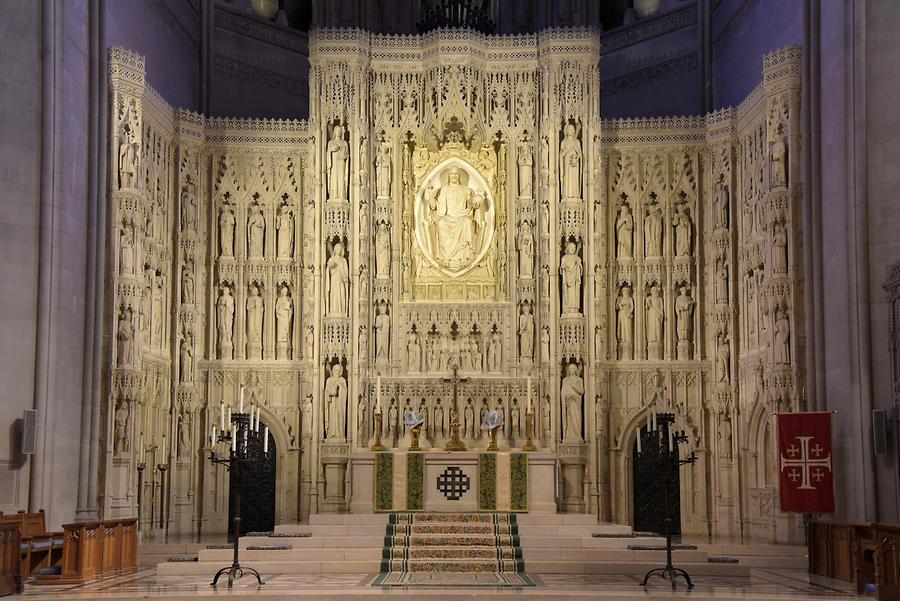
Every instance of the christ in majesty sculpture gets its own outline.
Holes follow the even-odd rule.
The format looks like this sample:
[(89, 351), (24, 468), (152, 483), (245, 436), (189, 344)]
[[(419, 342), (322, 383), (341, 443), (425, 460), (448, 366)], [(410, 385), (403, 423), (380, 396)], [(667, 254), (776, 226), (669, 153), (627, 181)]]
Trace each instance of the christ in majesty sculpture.
[(473, 260), (478, 248), (479, 231), (483, 225), (476, 220), (484, 203), (484, 198), (476, 196), (472, 189), (463, 182), (460, 167), (453, 166), (448, 170), (447, 183), (434, 193), (432, 186), (425, 192), (426, 217), (431, 237), (431, 251), (436, 260), (443, 265), (455, 267), (463, 266)]

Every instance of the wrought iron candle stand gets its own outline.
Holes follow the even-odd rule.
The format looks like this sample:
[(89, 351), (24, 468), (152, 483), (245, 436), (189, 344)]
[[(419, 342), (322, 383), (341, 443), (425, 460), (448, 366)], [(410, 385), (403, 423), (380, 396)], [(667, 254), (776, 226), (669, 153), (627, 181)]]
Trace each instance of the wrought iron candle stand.
[[(228, 579), (228, 587), (232, 589), (234, 580), (241, 577), (246, 573), (254, 575), (260, 585), (264, 584), (258, 571), (241, 565), (239, 560), (240, 516), (241, 493), (240, 480), (244, 469), (263, 463), (268, 459), (268, 427), (262, 434), (258, 431), (259, 425), (258, 418), (254, 429), (252, 413), (231, 413), (231, 430), (213, 436), (213, 448), (210, 452), (210, 461), (214, 464), (221, 465), (231, 472), (234, 489), (233, 518), (234, 528), (233, 551), (233, 563), (217, 571), (210, 586), (216, 586), (219, 578), (227, 573)], [(215, 443), (228, 445), (227, 455), (219, 456), (215, 449)], [(263, 452), (259, 451), (259, 441), (263, 436)]]
[[(674, 567), (672, 561), (672, 544), (670, 502), (669, 496), (673, 473), (682, 465), (696, 463), (696, 455), (692, 452), (687, 458), (681, 459), (678, 452), (678, 445), (688, 441), (685, 431), (674, 431), (675, 413), (653, 413), (652, 425), (648, 430), (645, 444), (651, 447), (644, 451), (652, 451), (642, 460), (661, 463), (665, 473), (664, 500), (666, 548), (666, 567), (652, 569), (646, 573), (640, 585), (645, 587), (650, 577), (656, 575), (671, 582), (672, 590), (676, 589), (677, 577), (683, 577), (689, 590), (694, 587), (689, 574), (683, 569)], [(640, 443), (637, 454), (642, 455)]]

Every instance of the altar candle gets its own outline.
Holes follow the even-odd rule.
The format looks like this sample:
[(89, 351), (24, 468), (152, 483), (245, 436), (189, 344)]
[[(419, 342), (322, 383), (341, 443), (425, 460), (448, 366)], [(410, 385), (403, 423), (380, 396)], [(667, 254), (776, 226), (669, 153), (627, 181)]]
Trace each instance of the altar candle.
[(237, 448), (236, 446), (237, 442), (237, 431), (236, 426), (232, 426), (232, 443), (231, 448), (232, 452), (235, 452)]
[(657, 429), (657, 417), (655, 409), (652, 413), (652, 428), (655, 432)]
[(215, 446), (217, 438), (217, 429), (215, 425), (214, 425), (212, 429), (211, 444), (210, 446)]
[(250, 405), (250, 409), (249, 413), (250, 419), (249, 424), (249, 428), (252, 429), (254, 425), (254, 406), (252, 402)]
[(376, 408), (376, 413), (380, 413), (382, 405), (381, 404), (382, 395), (381, 384), (381, 377), (380, 374), (377, 378), (377, 382), (376, 387), (377, 385)]
[(261, 411), (259, 406), (257, 406), (256, 409), (256, 416), (255, 431), (257, 432), (259, 431), (260, 423), (260, 415)]
[(648, 432), (651, 431), (651, 417), (652, 411), (648, 409), (647, 416), (647, 423), (646, 428)]
[(668, 430), (668, 446), (669, 452), (672, 452), (673, 448), (673, 431), (670, 427)]
[(162, 460), (166, 462), (168, 455), (168, 445), (166, 436), (163, 436), (162, 441)]
[(244, 403), (244, 389), (243, 384), (240, 389), (240, 398), (239, 413), (243, 413)]
[[(231, 408), (229, 405), (227, 412), (227, 420), (226, 420), (228, 424), (231, 424), (232, 420), (231, 412)], [(224, 424), (223, 426), (223, 431), (224, 429)]]
[(527, 413), (533, 413), (532, 392), (532, 383), (531, 376), (527, 376)]
[(225, 427), (225, 407), (224, 400), (222, 400), (220, 406), (220, 429), (224, 431)]
[(636, 438), (637, 448), (637, 453), (641, 455), (641, 434), (640, 430), (638, 430)]
[(267, 425), (264, 429), (264, 436), (263, 447), (264, 453), (268, 453), (268, 443), (269, 429)]

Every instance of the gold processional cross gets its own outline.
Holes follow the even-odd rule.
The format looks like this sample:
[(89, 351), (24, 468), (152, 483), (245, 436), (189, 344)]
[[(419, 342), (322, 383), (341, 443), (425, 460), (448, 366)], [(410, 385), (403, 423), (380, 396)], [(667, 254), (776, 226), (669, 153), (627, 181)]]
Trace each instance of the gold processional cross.
[(454, 364), (452, 377), (448, 378), (442, 378), (442, 382), (453, 385), (453, 403), (451, 411), (450, 433), (451, 435), (445, 446), (445, 451), (465, 451), (466, 447), (464, 443), (460, 438), (459, 433), (460, 424), (459, 420), (458, 401), (458, 392), (459, 384), (471, 381), (471, 378), (460, 378), (458, 375), (458, 368)]

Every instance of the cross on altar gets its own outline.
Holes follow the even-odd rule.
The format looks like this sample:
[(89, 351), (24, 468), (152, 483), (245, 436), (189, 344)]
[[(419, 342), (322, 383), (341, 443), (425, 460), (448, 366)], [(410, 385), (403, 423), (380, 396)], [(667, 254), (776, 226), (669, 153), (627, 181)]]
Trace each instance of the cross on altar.
[(469, 382), (471, 378), (460, 378), (458, 375), (458, 368), (454, 364), (452, 377), (448, 378), (442, 378), (442, 382), (453, 385), (453, 400), (451, 416), (450, 431), (451, 435), (445, 446), (445, 450), (450, 451), (466, 451), (465, 445), (459, 436), (459, 429), (458, 392), (459, 384)]
[[(815, 490), (811, 483), (810, 475), (812, 468), (816, 468), (815, 478), (820, 482), (824, 477), (824, 473), (820, 468), (826, 468), (831, 472), (831, 455), (820, 459), (814, 459), (810, 457), (809, 441), (814, 437), (797, 437), (800, 442), (799, 458), (787, 458), (782, 454), (781, 459), (781, 470), (789, 469), (788, 477), (796, 482), (798, 467), (800, 472), (801, 484), (797, 489)], [(797, 453), (795, 445), (791, 445), (787, 452), (792, 457), (796, 457)], [(819, 456), (822, 452), (821, 447), (817, 445), (813, 450)]]

